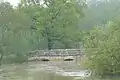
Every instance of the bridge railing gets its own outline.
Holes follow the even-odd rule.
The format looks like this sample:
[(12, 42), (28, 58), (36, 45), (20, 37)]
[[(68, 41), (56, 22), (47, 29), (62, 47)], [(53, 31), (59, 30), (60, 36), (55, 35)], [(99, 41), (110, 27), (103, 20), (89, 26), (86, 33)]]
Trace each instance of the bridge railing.
[(32, 51), (29, 53), (28, 54), (29, 57), (38, 56), (36, 57), (41, 56), (72, 56), (83, 55), (84, 54), (84, 50), (82, 49), (54, 49), (50, 50), (40, 50)]

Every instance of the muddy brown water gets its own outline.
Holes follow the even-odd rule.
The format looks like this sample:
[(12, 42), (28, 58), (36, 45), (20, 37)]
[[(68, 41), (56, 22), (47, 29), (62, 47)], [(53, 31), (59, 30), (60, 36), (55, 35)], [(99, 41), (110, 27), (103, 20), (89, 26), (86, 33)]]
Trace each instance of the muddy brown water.
[(55, 61), (51, 62), (32, 62), (21, 64), (11, 64), (11, 65), (9, 64), (1, 66), (0, 71), (0, 80), (72, 80), (76, 79), (76, 77), (84, 76), (83, 73), (84, 75), (84, 70), (81, 70), (79, 65), (78, 65), (73, 61), (69, 62), (59, 61)]

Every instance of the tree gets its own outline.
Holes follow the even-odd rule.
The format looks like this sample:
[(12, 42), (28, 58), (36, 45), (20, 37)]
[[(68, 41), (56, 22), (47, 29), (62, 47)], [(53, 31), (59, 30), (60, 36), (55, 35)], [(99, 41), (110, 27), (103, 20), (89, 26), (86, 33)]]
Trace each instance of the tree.
[[(11, 3), (5, 2), (1, 2), (0, 5), (1, 6), (0, 9), (0, 35), (1, 33), (0, 38), (0, 62), (2, 61), (3, 57), (3, 55), (9, 57), (11, 55), (13, 55), (18, 58), (13, 61), (17, 61), (17, 59), (18, 59), (23, 60), (23, 58), (21, 59), (20, 56), (22, 56), (22, 58), (25, 54), (26, 56), (27, 51), (31, 51), (33, 48), (34, 50), (35, 44), (33, 46), (33, 42), (32, 44), (34, 38), (32, 32), (30, 28), (30, 24), (32, 21), (30, 17), (24, 12), (18, 8), (14, 9), (10, 4)], [(12, 61), (12, 60), (8, 60), (8, 61)]]
[[(57, 41), (58, 41), (64, 44), (66, 49), (67, 48), (71, 47), (71, 45), (68, 45), (73, 41), (75, 33), (73, 30), (79, 31), (77, 30), (78, 28), (78, 23), (79, 19), (84, 16), (83, 11), (82, 11), (85, 3), (80, 0), (82, 2), (80, 2), (76, 0), (68, 0), (70, 1), (64, 0), (59, 0), (61, 1), (55, 0), (44, 0), (42, 5), (36, 6), (37, 7), (33, 6), (33, 5), (31, 6), (36, 8), (34, 9), (37, 9), (37, 12), (35, 12), (34, 20), (35, 20), (37, 25), (36, 29), (42, 34), (43, 38), (47, 40), (48, 48), (48, 49), (52, 49), (53, 48), (53, 44)], [(31, 7), (30, 3), (27, 7), (29, 6)], [(66, 43), (67, 42), (69, 43)]]
[(120, 66), (120, 55), (119, 57), (120, 53), (119, 47), (120, 47), (119, 41), (120, 43), (120, 38), (118, 34), (120, 33), (119, 22), (120, 21), (110, 21), (112, 22), (108, 22), (108, 24), (104, 25), (106, 26), (102, 28), (104, 29), (99, 29), (102, 27), (95, 28), (91, 31), (90, 32), (90, 33), (87, 38), (88, 39), (85, 39), (86, 50), (86, 54), (87, 60), (85, 61), (85, 65), (84, 67), (90, 70), (91, 70), (94, 75), (107, 76), (120, 75), (120, 70), (118, 66)]
[[(7, 23), (6, 22), (8, 21), (7, 18), (10, 12), (13, 10), (11, 5), (7, 2), (6, 3), (2, 2), (0, 4), (0, 35), (1, 33), (0, 38), (0, 66), (2, 63), (2, 61), (4, 53), (4, 49), (3, 49), (7, 44), (5, 40), (4, 40), (7, 34), (5, 33), (7, 33), (6, 26), (7, 28)], [(5, 19), (6, 17), (6, 21)]]

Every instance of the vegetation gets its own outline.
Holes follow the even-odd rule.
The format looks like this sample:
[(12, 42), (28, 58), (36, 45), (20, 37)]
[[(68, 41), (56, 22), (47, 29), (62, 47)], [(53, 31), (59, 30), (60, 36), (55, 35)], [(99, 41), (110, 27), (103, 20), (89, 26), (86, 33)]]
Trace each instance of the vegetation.
[[(91, 71), (93, 75), (108, 76), (116, 76), (120, 75), (120, 68), (119, 70), (120, 62), (120, 49), (119, 51), (120, 45), (120, 39), (119, 35), (120, 31), (120, 24), (119, 13), (120, 1), (118, 0), (106, 0), (102, 1), (93, 0), (95, 1), (81, 0), (43, 0), (42, 2), (38, 0), (20, 0), (20, 2), (18, 6), (17, 7), (13, 7), (9, 2), (5, 2), (1, 1), (0, 4), (0, 58), (0, 65), (3, 63), (21, 63), (27, 61), (27, 53), (33, 50), (40, 49), (53, 49), (80, 48), (83, 44), (83, 46), (86, 50), (86, 55), (85, 62), (83, 66), (87, 69)], [(79, 44), (82, 43), (81, 45)]]
[[(109, 19), (106, 23), (102, 23), (100, 26), (99, 24), (94, 27), (90, 30), (85, 32), (84, 34), (83, 32), (84, 37), (83, 39), (84, 43), (84, 47), (86, 50), (86, 57), (83, 63), (83, 67), (86, 69), (90, 70), (92, 73), (92, 75), (95, 75), (103, 77), (110, 76), (119, 76), (120, 74), (120, 68), (119, 70), (120, 63), (119, 65), (120, 60), (119, 53), (120, 53), (119, 48), (120, 47), (119, 42), (120, 42), (119, 35), (120, 30), (119, 25), (120, 27), (119, 16), (119, 8), (116, 7), (120, 6), (116, 4), (119, 3), (119, 1), (115, 1), (111, 0), (105, 4), (104, 2), (102, 2), (102, 5), (104, 3), (104, 6), (106, 6), (106, 7), (102, 7), (103, 9), (102, 10), (106, 8), (107, 8), (106, 10), (110, 9), (108, 7), (109, 6), (110, 8), (111, 4), (115, 4), (117, 5), (111, 9), (109, 10), (117, 10), (112, 12), (115, 12), (113, 13), (111, 12), (108, 14), (103, 18), (104, 15), (101, 16), (102, 21), (105, 21), (102, 19)], [(102, 22), (98, 20), (95, 21), (98, 21), (100, 23)], [(100, 5), (101, 5), (101, 3), (100, 3), (97, 7)], [(110, 15), (112, 16), (109, 16)], [(96, 22), (95, 23), (96, 25)]]
[[(80, 2), (76, 0), (68, 0), (70, 1), (63, 0), (57, 1), (59, 0), (45, 0), (43, 4), (39, 4), (39, 2), (26, 0), (21, 0), (21, 2), (15, 9), (10, 3), (6, 2), (1, 2), (0, 5), (0, 30), (1, 37), (0, 40), (0, 48), (1, 53), (0, 62), (3, 61), (3, 63), (8, 62), (8, 61), (13, 63), (14, 62), (23, 62), (27, 60), (27, 53), (33, 50), (40, 49), (47, 49), (64, 48), (76, 48), (76, 43), (80, 42), (80, 36), (79, 38), (80, 30), (78, 26), (79, 21), (83, 16), (84, 18), (83, 8), (85, 5), (84, 1)], [(75, 35), (78, 38), (74, 38)]]
[(120, 71), (119, 67), (120, 65), (119, 61), (120, 63), (120, 58), (119, 53), (120, 55), (119, 48), (120, 44), (119, 43), (120, 38), (118, 34), (119, 34), (120, 31), (119, 24), (120, 26), (119, 21), (109, 21), (111, 22), (107, 22), (109, 23), (105, 25), (106, 26), (102, 28), (100, 27), (96, 27), (91, 31), (89, 33), (85, 39), (86, 40), (84, 40), (87, 53), (87, 55), (86, 53), (87, 58), (84, 64), (85, 64), (86, 68), (91, 70), (94, 76), (95, 75), (99, 75), (103, 77), (106, 76), (118, 76), (120, 75)]

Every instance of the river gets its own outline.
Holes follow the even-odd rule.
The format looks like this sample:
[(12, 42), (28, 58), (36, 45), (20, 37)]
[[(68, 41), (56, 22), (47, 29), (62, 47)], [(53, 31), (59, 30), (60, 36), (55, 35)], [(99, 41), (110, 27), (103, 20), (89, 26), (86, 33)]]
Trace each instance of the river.
[(85, 71), (80, 69), (79, 65), (78, 65), (74, 62), (67, 62), (57, 61), (55, 62), (32, 62), (21, 64), (13, 64), (9, 65), (11, 64), (8, 65), (8, 64), (1, 66), (0, 71), (0, 80), (73, 80), (84, 77)]

